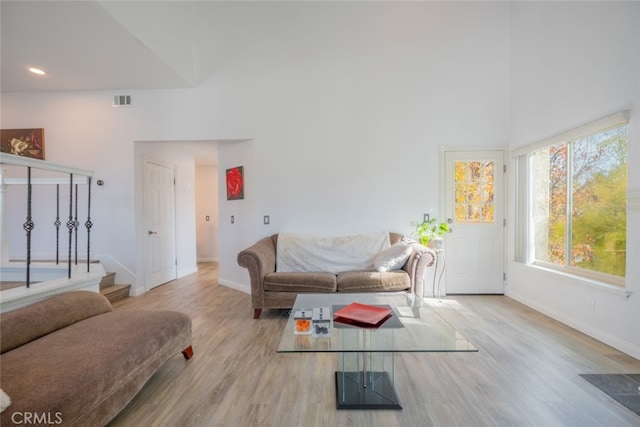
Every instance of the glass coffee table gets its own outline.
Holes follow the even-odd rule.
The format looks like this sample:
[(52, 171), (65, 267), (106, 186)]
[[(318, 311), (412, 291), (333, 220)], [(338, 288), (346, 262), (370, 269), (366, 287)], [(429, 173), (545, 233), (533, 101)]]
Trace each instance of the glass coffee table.
[[(394, 387), (394, 355), (398, 352), (478, 352), (477, 348), (443, 319), (418, 296), (402, 292), (385, 293), (298, 294), (278, 347), (278, 353), (329, 352), (341, 353), (340, 370), (335, 372), (336, 394), (337, 409), (402, 409)], [(333, 313), (353, 303), (365, 304), (376, 314), (378, 310), (389, 310), (392, 315), (376, 325), (351, 322), (343, 319), (335, 320)], [(326, 314), (329, 310), (329, 321), (314, 323), (311, 317), (315, 307), (316, 315), (321, 311)]]

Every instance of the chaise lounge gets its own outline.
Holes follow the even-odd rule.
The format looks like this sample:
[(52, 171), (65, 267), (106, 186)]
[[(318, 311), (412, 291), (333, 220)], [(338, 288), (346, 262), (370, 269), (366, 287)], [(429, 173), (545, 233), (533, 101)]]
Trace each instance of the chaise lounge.
[(52, 424), (70, 426), (94, 426), (105, 425), (127, 405), (160, 366), (181, 351), (186, 360), (192, 357), (190, 316), (172, 311), (114, 311), (108, 300), (98, 292), (76, 291), (58, 295), (37, 303), (0, 315), (1, 340), (0, 373), (0, 387), (11, 400), (11, 405), (1, 413), (0, 425), (31, 424)]

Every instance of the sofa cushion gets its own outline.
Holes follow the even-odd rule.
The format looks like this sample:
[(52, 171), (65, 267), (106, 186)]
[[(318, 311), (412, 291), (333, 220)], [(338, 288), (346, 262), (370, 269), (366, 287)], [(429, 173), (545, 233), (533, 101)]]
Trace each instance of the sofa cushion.
[(97, 292), (83, 291), (74, 291), (60, 294), (20, 309), (0, 314), (0, 327), (2, 332), (1, 347), (1, 354), (15, 348), (52, 332), (87, 318), (113, 311), (112, 307), (107, 298)]
[(380, 272), (384, 272), (401, 269), (403, 267), (413, 250), (411, 246), (403, 243), (393, 245), (389, 248), (382, 251), (374, 258), (374, 269)]
[(331, 273), (315, 272), (276, 272), (264, 275), (264, 289), (268, 291), (303, 292), (336, 292), (337, 288), (336, 279), (336, 275)]
[(351, 271), (338, 274), (337, 279), (337, 288), (339, 292), (369, 292), (392, 291), (399, 291), (409, 289), (411, 285), (409, 274), (403, 270), (395, 270), (387, 272), (372, 271)]

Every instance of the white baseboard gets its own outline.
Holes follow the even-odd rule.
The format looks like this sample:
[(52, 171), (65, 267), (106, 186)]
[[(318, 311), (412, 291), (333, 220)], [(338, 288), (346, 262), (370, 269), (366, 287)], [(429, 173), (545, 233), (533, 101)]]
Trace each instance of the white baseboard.
[(218, 281), (219, 284), (228, 287), (242, 292), (247, 294), (251, 294), (251, 290), (250, 285), (244, 284), (242, 284), (221, 278), (219, 278)]
[(552, 310), (545, 306), (543, 306), (532, 300), (517, 293), (509, 292), (506, 296), (527, 306), (566, 325), (583, 333), (614, 348), (635, 358), (640, 360), (640, 348), (632, 343), (623, 340), (604, 331), (592, 327), (569, 317), (563, 313)]
[(219, 258), (197, 258), (197, 262), (200, 263), (219, 262)]
[(137, 286), (133, 285), (132, 285), (129, 292), (129, 295), (133, 297), (141, 295), (145, 293), (146, 293), (146, 290), (144, 288), (140, 289)]

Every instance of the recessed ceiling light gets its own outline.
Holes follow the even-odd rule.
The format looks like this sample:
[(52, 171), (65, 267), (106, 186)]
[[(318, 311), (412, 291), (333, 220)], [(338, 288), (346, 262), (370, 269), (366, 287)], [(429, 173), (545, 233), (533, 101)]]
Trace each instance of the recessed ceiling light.
[(33, 67), (29, 67), (28, 70), (33, 73), (39, 75), (45, 75), (46, 73), (42, 70), (38, 68)]

